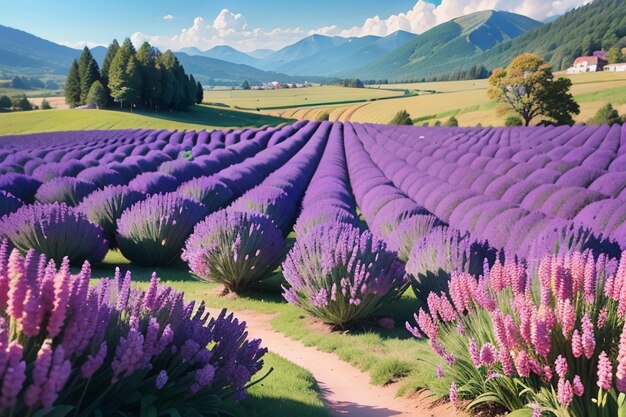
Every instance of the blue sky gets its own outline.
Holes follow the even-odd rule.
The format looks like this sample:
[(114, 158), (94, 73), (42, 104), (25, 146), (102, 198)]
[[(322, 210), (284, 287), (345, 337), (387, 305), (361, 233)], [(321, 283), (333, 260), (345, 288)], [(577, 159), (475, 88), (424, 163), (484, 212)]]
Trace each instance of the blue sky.
[[(415, 5), (415, 0), (319, 0), (307, 2), (296, 2), (292, 0), (232, 0), (226, 1), (204, 0), (154, 0), (150, 1), (130, 0), (62, 0), (58, 1), (42, 0), (0, 0), (0, 24), (18, 28), (54, 41), (77, 41), (86, 40), (106, 42), (114, 37), (123, 38), (139, 31), (148, 34), (158, 34), (171, 35), (190, 25), (195, 17), (201, 16), (210, 21), (223, 9), (245, 15), (248, 24), (268, 31), (275, 28), (300, 27), (308, 30), (332, 24), (348, 27), (360, 24), (368, 17), (376, 15), (385, 16), (409, 10)], [(163, 20), (163, 15), (174, 15), (173, 20)], [(432, 3), (437, 3), (441, 0), (428, 0)]]
[(245, 51), (262, 48), (279, 49), (314, 33), (332, 36), (359, 36), (372, 35), (385, 36), (399, 30), (421, 33), (437, 25), (457, 17), (486, 9), (505, 10), (540, 19), (559, 14), (593, 0), (561, 0), (557, 1), (537, 0), (319, 0), (304, 2), (289, 0), (80, 0), (0, 0), (0, 24), (14, 27), (53, 41), (76, 47), (84, 45), (107, 44), (114, 38), (120, 40), (130, 36), (135, 44), (146, 40), (163, 49), (179, 49), (192, 46), (204, 50), (223, 44)]

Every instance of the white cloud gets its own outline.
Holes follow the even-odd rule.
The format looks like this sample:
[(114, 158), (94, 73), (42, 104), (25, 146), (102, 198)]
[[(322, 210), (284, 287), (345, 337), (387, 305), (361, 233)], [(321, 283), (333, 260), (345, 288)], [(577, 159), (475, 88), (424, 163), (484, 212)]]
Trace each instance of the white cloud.
[(442, 0), (441, 4), (437, 6), (423, 0), (418, 0), (413, 8), (405, 13), (400, 13), (383, 19), (378, 16), (367, 19), (362, 26), (357, 26), (340, 32), (340, 36), (357, 36), (374, 35), (385, 36), (399, 30), (403, 30), (415, 33), (421, 33), (435, 26), (464, 15), (483, 10), (498, 10), (518, 13), (538, 20), (542, 20), (548, 17), (562, 14), (572, 9), (589, 3), (593, 0), (556, 0), (552, 1), (540, 0)]
[(92, 48), (99, 46), (107, 47), (109, 45), (104, 43), (99, 42), (87, 41), (78, 41), (74, 42), (68, 41), (62, 41), (64, 42), (59, 42), (59, 44), (72, 48), (77, 49), (83, 49), (85, 45), (86, 46), (91, 49)]
[(166, 14), (168, 15), (163, 16), (163, 20), (173, 20), (174, 18), (175, 17), (171, 14)]
[(416, 33), (421, 33), (435, 26), (460, 16), (483, 10), (501, 10), (522, 14), (538, 20), (564, 13), (569, 10), (591, 2), (591, 0), (442, 0), (441, 5), (435, 5), (424, 0), (418, 0), (411, 10), (384, 18), (377, 16), (366, 19), (362, 25), (346, 29), (331, 25), (312, 30), (304, 30), (300, 28), (278, 28), (268, 31), (257, 28), (251, 28), (242, 14), (223, 9), (211, 23), (200, 17), (196, 17), (191, 27), (182, 29), (180, 33), (172, 36), (158, 35), (154, 36), (136, 32), (131, 38), (136, 45), (146, 40), (157, 47), (176, 50), (192, 46), (204, 50), (220, 45), (229, 45), (243, 51), (250, 51), (256, 49), (279, 49), (312, 34), (336, 35), (348, 37), (372, 35), (385, 36), (400, 30)]

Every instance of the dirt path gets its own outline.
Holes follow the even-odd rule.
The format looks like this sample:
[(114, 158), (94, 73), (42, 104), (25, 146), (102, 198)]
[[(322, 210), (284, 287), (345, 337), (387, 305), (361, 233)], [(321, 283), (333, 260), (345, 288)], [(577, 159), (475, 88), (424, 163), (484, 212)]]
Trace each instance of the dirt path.
[(247, 322), (250, 337), (262, 339), (263, 343), (271, 352), (279, 355), (312, 373), (322, 391), (322, 399), (334, 417), (383, 417), (400, 416), (423, 417), (460, 417), (451, 407), (441, 406), (430, 408), (428, 399), (421, 398), (408, 399), (395, 397), (395, 387), (391, 386), (382, 387), (371, 385), (369, 375), (359, 370), (331, 353), (322, 352), (313, 347), (308, 347), (273, 330), (271, 323), (272, 315), (246, 311), (235, 312), (236, 317)]

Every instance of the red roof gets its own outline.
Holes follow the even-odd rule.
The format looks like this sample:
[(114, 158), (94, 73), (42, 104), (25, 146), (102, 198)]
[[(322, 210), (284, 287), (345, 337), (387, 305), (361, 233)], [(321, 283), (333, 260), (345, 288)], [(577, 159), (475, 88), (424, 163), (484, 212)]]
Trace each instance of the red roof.
[(588, 66), (589, 65), (598, 65), (598, 57), (596, 56), (581, 56), (583, 57), (578, 57), (574, 62), (574, 66), (581, 64), (586, 61)]

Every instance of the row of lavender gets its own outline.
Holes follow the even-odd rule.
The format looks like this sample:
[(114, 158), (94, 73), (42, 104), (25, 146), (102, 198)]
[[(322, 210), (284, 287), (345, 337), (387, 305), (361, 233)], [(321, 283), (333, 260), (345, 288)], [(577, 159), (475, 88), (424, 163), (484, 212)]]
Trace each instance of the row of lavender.
[[(432, 220), (449, 223), (448, 228), (417, 227), (413, 233), (424, 235), (408, 253), (407, 272), (419, 275), (416, 294), (425, 303), (408, 328), (417, 338), (428, 338), (435, 353), (442, 359), (436, 370), (440, 382), (428, 386), (458, 405), (474, 411), (493, 409), (522, 416), (559, 416), (620, 415), (626, 412), (623, 396), (626, 391), (626, 256), (619, 257), (619, 246), (624, 247), (622, 163), (624, 151), (621, 127), (592, 127), (482, 130), (444, 129), (412, 129), (353, 125), (355, 142), (361, 157), (351, 151), (347, 153), (363, 167), (350, 178), (366, 222), (384, 239), (391, 243), (402, 239), (406, 227), (424, 223), (425, 209), (439, 217)], [(371, 201), (358, 188), (363, 180), (379, 196)], [(599, 241), (591, 233), (603, 234), (618, 244), (592, 245)], [(502, 252), (495, 258), (492, 248), (468, 239), (485, 239)], [(394, 208), (406, 206), (399, 223)], [(432, 281), (446, 281), (440, 287)], [(511, 254), (529, 258), (524, 261)]]

